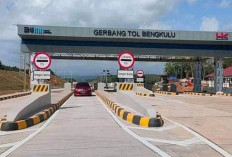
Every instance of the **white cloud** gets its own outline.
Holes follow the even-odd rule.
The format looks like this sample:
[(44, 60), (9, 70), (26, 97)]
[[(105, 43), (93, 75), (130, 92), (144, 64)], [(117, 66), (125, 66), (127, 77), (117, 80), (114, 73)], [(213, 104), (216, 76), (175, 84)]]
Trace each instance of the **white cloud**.
[(229, 0), (222, 0), (220, 4), (219, 3), (219, 7), (223, 8), (227, 8), (231, 6), (231, 1)]
[(217, 31), (219, 28), (219, 24), (218, 20), (214, 17), (203, 17), (202, 20), (200, 28), (201, 31)]
[[(4, 33), (0, 37), (0, 39), (17, 39), (17, 32), (15, 24), (24, 24), (57, 25), (74, 26), (105, 27), (114, 27), (135, 28), (139, 28), (145, 26), (150, 26), (161, 27), (166, 24), (160, 24), (159, 19), (168, 13), (180, 0), (161, 0), (163, 1), (155, 0), (126, 0), (116, 0), (118, 1), (110, 0), (69, 0), (64, 2), (63, 0), (32, 0), (14, 0), (9, 1), (0, 1), (0, 12), (1, 18), (0, 25), (0, 29)], [(157, 26), (154, 24), (158, 22)]]
[[(92, 27), (111, 27), (134, 28), (166, 29), (172, 28), (165, 23), (159, 20), (170, 12), (180, 0), (145, 0), (106, 0), (51, 0), (0, 0), (0, 16), (1, 14), (0, 27), (1, 32), (0, 39), (0, 48), (5, 47), (0, 52), (1, 59), (4, 63), (14, 65), (19, 63), (19, 38), (17, 35), (17, 29), (16, 24), (52, 25), (75, 26), (83, 27), (85, 26)], [(81, 63), (84, 73), (90, 69), (84, 67), (83, 66), (82, 61)], [(96, 70), (94, 61), (93, 66), (92, 71)], [(11, 40), (18, 44), (12, 44)], [(92, 65), (89, 63), (87, 67)], [(66, 71), (69, 67), (65, 67)], [(7, 57), (1, 57), (3, 56), (9, 56)], [(111, 65), (110, 61), (108, 65)], [(91, 73), (91, 70), (88, 72)]]
[(163, 30), (170, 30), (171, 28), (171, 26), (159, 21), (157, 21), (152, 23), (151, 23), (148, 25), (145, 24), (140, 26), (139, 28), (142, 29), (148, 29)]

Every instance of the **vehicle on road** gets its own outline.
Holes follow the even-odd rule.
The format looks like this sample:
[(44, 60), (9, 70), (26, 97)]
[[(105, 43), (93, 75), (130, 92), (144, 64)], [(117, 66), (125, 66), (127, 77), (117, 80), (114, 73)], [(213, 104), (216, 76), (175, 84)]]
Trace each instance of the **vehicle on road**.
[(78, 82), (76, 85), (74, 93), (75, 96), (91, 96), (92, 95), (92, 91), (90, 86), (88, 82)]
[(105, 91), (115, 91), (116, 89), (116, 84), (114, 83), (106, 83), (105, 87), (104, 88)]

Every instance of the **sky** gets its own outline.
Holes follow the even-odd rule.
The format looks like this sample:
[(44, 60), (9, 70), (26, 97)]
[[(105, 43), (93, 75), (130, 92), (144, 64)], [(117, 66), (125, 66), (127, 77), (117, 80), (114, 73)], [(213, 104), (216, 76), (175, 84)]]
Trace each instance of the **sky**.
[[(65, 0), (0, 0), (0, 59), (4, 64), (14, 66), (19, 66), (20, 60), (19, 54), (20, 50), (20, 39), (17, 35), (17, 24), (27, 24), (42, 25), (61, 26), (94, 27), (133, 28), (137, 29), (144, 28), (150, 29), (169, 30), (220, 31), (232, 31), (232, 0)], [(81, 76), (96, 75), (100, 75), (103, 69), (109, 69), (112, 74), (116, 74), (118, 67), (117, 62), (103, 61), (77, 61), (53, 60), (51, 68), (56, 73), (62, 75), (76, 75)], [(154, 74), (163, 74), (164, 63), (146, 63), (136, 62), (133, 70), (143, 69), (145, 73)]]

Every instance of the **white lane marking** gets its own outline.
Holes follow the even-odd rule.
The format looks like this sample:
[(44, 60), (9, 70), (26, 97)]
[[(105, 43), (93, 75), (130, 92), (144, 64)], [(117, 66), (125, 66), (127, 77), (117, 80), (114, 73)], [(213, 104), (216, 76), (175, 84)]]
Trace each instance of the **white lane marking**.
[(0, 149), (3, 148), (10, 147), (15, 145), (19, 143), (20, 142), (14, 142), (12, 143), (2, 144), (0, 145)]
[(146, 130), (157, 131), (164, 131), (174, 129), (180, 126), (174, 125), (169, 125), (169, 126), (158, 128), (151, 128), (141, 127), (127, 126), (125, 127), (132, 129)]
[(187, 127), (176, 122), (165, 117), (161, 117), (164, 119), (177, 125), (181, 127), (192, 134), (197, 137), (212, 148), (216, 151), (222, 155), (226, 157), (232, 157), (232, 155), (227, 152), (212, 142), (208, 140), (196, 132), (192, 130)]
[(181, 141), (180, 142), (181, 145), (185, 146), (190, 145), (195, 143), (202, 142), (198, 137), (194, 137), (194, 138)]
[(0, 131), (0, 136), (6, 135), (19, 133), (26, 132), (34, 131), (38, 129), (39, 128), (34, 128), (36, 129), (28, 129), (13, 131)]
[(157, 98), (163, 100), (167, 101), (181, 103), (186, 103), (178, 100), (168, 98), (164, 97), (166, 98), (161, 97)]
[[(15, 145), (6, 151), (4, 153), (0, 154), (0, 157), (5, 157), (14, 151), (22, 145), (31, 139), (38, 134), (47, 127), (47, 126), (56, 116), (59, 112), (61, 110), (57, 110), (47, 121), (46, 119), (46, 122), (37, 130), (21, 141), (20, 141)], [(62, 105), (63, 106), (64, 106), (69, 102), (70, 98), (72, 98), (72, 96)]]
[(162, 139), (158, 139), (152, 138), (144, 137), (144, 139), (150, 142), (162, 143), (171, 144), (182, 146), (187, 146), (201, 141), (198, 137), (194, 137), (194, 138), (181, 141), (175, 141)]
[(111, 111), (97, 95), (97, 97), (98, 99), (105, 108), (110, 115), (122, 129), (128, 133), (139, 141), (143, 144), (149, 148), (153, 151), (157, 153), (163, 157), (170, 157), (169, 155), (157, 147), (148, 142), (149, 141), (143, 140), (145, 139), (139, 136), (129, 129), (121, 122), (119, 120)]

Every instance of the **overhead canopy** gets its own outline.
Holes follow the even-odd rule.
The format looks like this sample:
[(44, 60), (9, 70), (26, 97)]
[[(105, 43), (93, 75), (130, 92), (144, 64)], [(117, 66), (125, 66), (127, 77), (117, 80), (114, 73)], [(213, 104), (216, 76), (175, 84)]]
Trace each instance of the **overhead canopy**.
[(191, 31), (161, 30), (130, 29), (112, 28), (98, 28), (76, 27), (45, 26), (26, 25), (18, 25), (18, 36), (22, 39), (21, 46), (21, 51), (26, 53), (31, 52), (39, 52), (43, 51), (51, 53), (74, 53), (97, 54), (117, 54), (124, 50), (128, 50), (132, 52), (136, 55), (153, 55), (176, 56), (208, 57), (232, 57), (232, 32), (213, 32)]

